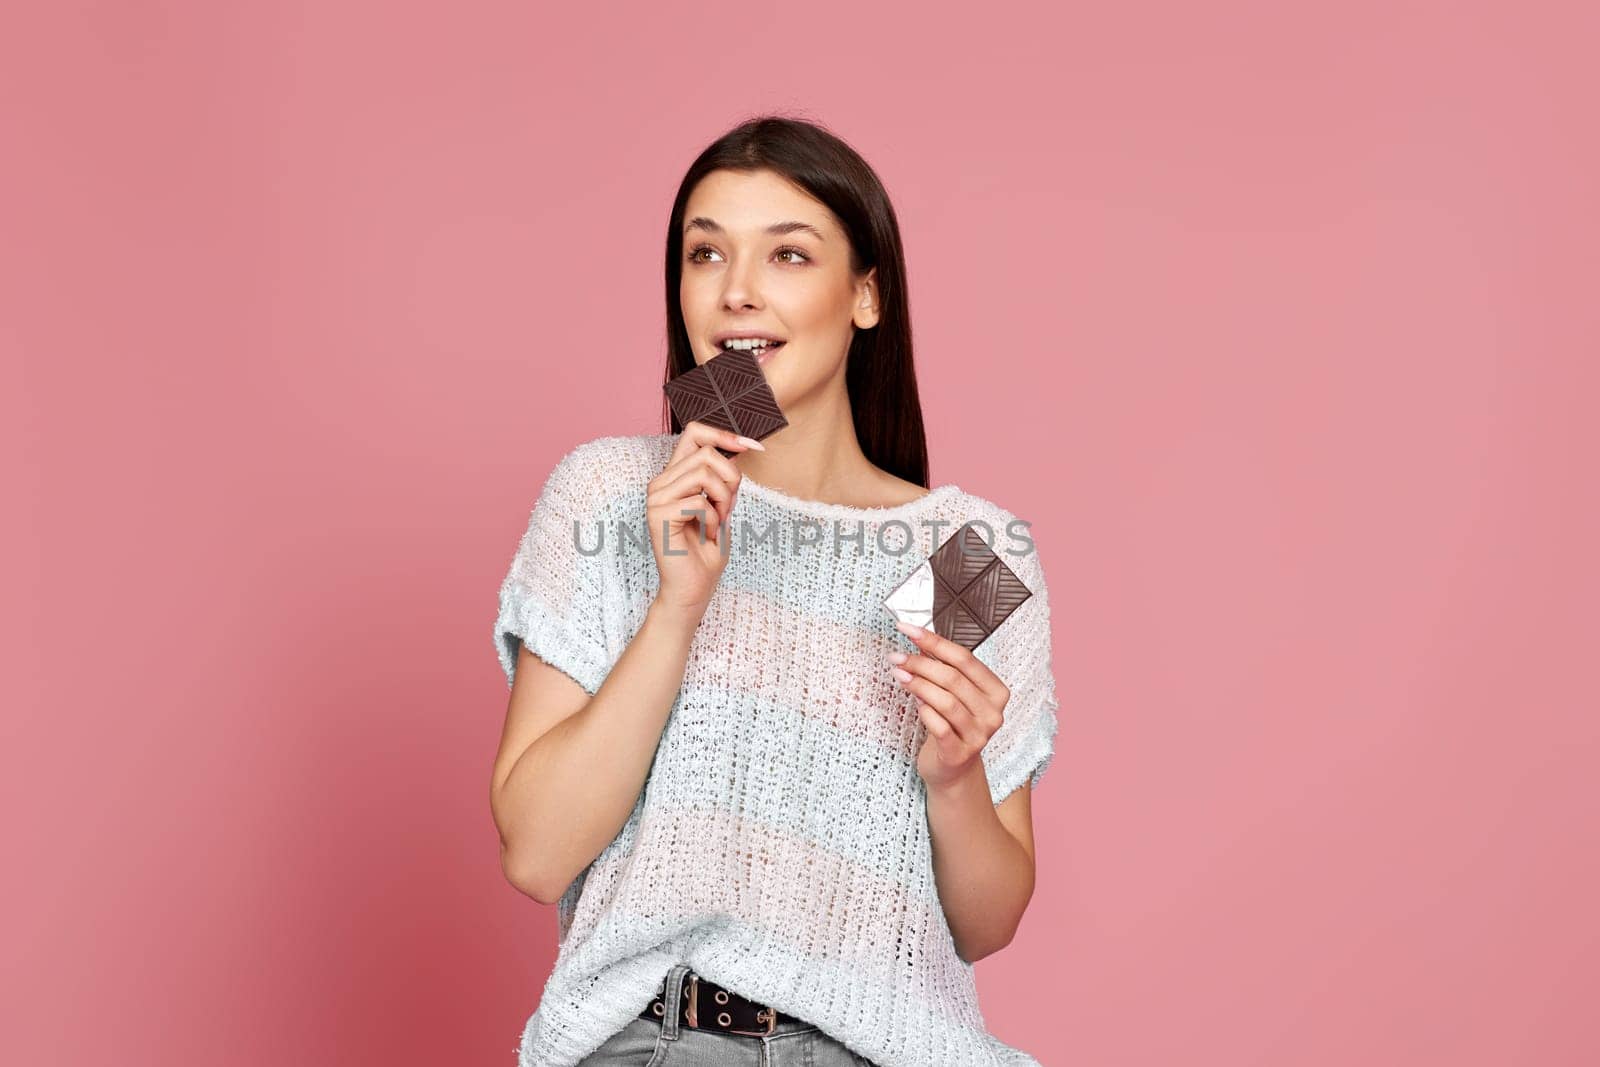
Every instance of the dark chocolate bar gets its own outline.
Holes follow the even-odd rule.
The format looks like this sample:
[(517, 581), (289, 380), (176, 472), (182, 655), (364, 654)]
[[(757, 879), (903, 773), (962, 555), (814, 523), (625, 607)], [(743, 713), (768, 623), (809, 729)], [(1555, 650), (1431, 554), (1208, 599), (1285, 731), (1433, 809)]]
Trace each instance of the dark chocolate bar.
[(975, 649), (1033, 594), (1015, 573), (994, 553), (971, 525), (963, 525), (883, 600), (887, 610), (899, 620), (924, 627), (970, 649)]
[[(725, 351), (665, 383), (664, 389), (673, 412), (683, 426), (695, 421), (735, 432), (759, 441), (788, 425), (754, 352), (736, 349)], [(716, 446), (723, 455), (730, 456), (735, 452)]]

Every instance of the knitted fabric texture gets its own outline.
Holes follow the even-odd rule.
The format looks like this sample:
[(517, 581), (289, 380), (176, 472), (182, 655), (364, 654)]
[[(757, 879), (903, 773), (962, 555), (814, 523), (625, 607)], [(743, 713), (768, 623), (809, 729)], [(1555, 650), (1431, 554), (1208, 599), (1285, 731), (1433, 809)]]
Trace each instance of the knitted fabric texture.
[[(913, 502), (892, 507), (858, 508), (798, 499), (745, 477), (732, 512), (727, 564), (692, 641), (682, 681), (636, 806), (615, 838), (567, 888), (557, 904), (559, 955), (519, 1044), (519, 1067), (574, 1066), (642, 1011), (680, 960), (706, 978), (811, 1023), (881, 1067), (1037, 1067), (1037, 1059), (990, 1036), (979, 1009), (973, 967), (958, 956), (937, 891), (918, 751), (927, 735), (913, 697), (890, 676), (889, 651), (916, 652), (881, 604), (885, 596), (960, 525), (970, 521), (1034, 593), (975, 653), (1011, 690), (1002, 725), (980, 753), (994, 804), (1028, 781), (1037, 786), (1053, 755), (1058, 709), (1050, 662), (1049, 597), (1037, 551), (1015, 515), (948, 484)], [(500, 591), (494, 642), (510, 687), (521, 644), (594, 694), (639, 628), (660, 584), (646, 523), (646, 485), (669, 461), (679, 435), (657, 434), (589, 439), (561, 458), (543, 486)]]

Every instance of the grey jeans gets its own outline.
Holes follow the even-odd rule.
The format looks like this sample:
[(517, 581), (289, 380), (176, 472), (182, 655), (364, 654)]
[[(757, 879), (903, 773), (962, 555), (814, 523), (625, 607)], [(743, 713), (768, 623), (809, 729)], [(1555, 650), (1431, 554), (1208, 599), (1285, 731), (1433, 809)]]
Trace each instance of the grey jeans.
[(674, 966), (665, 979), (666, 998), (664, 1019), (635, 1018), (596, 1049), (578, 1067), (874, 1067), (871, 1061), (825, 1034), (818, 1026), (794, 1018), (782, 1018), (771, 1035), (740, 1035), (680, 1025), (682, 983), (691, 967), (681, 963)]

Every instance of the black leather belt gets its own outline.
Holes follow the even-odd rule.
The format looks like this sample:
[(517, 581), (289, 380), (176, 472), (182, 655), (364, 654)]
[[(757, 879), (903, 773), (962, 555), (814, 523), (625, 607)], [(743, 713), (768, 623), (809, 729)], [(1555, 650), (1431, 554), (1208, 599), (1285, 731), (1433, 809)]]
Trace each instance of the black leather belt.
[[(715, 984), (691, 972), (686, 972), (680, 996), (680, 1025), (696, 1028), (752, 1036), (763, 1036), (773, 1033), (779, 1020), (779, 1013), (768, 1006), (749, 1000), (730, 990)], [(659, 1020), (664, 1018), (666, 997), (664, 987), (639, 1015), (643, 1018)]]

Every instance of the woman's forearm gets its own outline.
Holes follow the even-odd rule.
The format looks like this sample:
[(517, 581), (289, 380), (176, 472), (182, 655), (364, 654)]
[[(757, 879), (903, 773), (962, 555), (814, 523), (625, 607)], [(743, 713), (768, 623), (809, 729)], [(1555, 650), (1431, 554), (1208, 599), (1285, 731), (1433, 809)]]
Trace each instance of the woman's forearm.
[(988, 783), (981, 765), (975, 762), (973, 771), (945, 785), (928, 789), (927, 805), (937, 889), (958, 953), (969, 964), (1003, 948), (1012, 938), (1031, 897), (1034, 883), (1033, 863), (1025, 849), (1001, 821), (992, 802)]
[(516, 884), (542, 901), (554, 902), (569, 883), (616, 837), (638, 800), (671, 708), (681, 688), (688, 652), (700, 618), (654, 602), (645, 620), (588, 704), (541, 735), (516, 761), (502, 786), (498, 804), (507, 830), (507, 868), (518, 872)]

